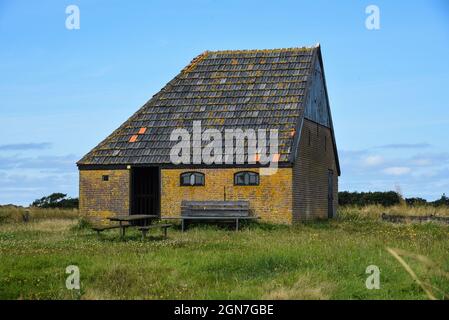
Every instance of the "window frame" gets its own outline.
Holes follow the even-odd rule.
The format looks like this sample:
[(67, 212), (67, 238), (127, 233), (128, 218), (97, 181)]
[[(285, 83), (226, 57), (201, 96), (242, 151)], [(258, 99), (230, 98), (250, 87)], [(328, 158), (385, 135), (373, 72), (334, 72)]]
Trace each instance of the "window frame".
[[(193, 171), (190, 171), (186, 172), (182, 172), (180, 175), (180, 186), (184, 187), (188, 187), (205, 186), (205, 174), (201, 172)], [(183, 179), (184, 176), (187, 176), (185, 175), (189, 175), (189, 182), (191, 179), (191, 175), (195, 176), (195, 180), (194, 184), (184, 184)], [(197, 183), (196, 180), (196, 175), (198, 175), (202, 176), (202, 183)]]
[(104, 182), (108, 182), (109, 180), (109, 175), (102, 175), (102, 181)]
[[(239, 171), (235, 173), (234, 174), (234, 186), (259, 186), (260, 184), (260, 175), (258, 172), (250, 171)], [(238, 183), (238, 176), (243, 175), (245, 175), (249, 173), (248, 184), (245, 183), (243, 184)], [(250, 178), (251, 180), (251, 175), (254, 175), (257, 179), (256, 183), (251, 183)]]

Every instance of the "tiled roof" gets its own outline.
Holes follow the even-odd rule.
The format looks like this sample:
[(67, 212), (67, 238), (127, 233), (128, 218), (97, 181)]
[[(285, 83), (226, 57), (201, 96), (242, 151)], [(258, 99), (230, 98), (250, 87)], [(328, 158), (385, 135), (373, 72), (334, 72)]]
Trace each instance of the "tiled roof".
[(294, 132), (302, 115), (309, 76), (312, 72), (313, 59), (319, 47), (262, 50), (207, 51), (198, 56), (159, 92), (155, 95), (140, 109), (115, 131), (79, 161), (77, 165), (144, 164), (170, 164), (170, 149), (177, 142), (169, 141), (172, 130), (181, 127), (191, 131), (193, 121), (200, 120), (203, 129), (214, 128), (223, 131), (232, 128), (249, 129), (279, 129), (279, 146), (280, 162), (289, 161), (293, 148)]

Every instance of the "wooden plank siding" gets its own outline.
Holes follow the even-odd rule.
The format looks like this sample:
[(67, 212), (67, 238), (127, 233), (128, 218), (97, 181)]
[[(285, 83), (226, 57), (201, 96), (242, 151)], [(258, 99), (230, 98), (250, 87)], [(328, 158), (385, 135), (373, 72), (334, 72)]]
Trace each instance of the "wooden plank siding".
[(292, 176), (292, 180), (293, 222), (315, 219), (326, 219), (328, 216), (328, 174), (329, 170), (333, 170), (334, 176), (333, 184), (334, 212), (333, 216), (335, 216), (338, 203), (338, 175), (331, 135), (331, 130), (326, 127), (307, 119), (304, 119), (300, 142), (298, 155), (293, 167)]

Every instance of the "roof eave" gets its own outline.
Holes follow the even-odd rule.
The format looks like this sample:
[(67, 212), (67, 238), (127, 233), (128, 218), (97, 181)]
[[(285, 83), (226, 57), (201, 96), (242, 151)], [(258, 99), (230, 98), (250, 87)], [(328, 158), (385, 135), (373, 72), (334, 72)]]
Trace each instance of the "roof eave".
[(325, 75), (324, 65), (321, 51), (321, 47), (318, 43), (317, 48), (317, 52), (320, 65), (322, 72), (322, 76), (323, 78), (325, 95), (328, 109), (330, 124), (331, 133), (333, 144), (335, 158), (338, 176), (340, 176), (341, 172), (339, 158), (336, 142), (333, 123), (328, 93), (326, 80)]
[[(177, 165), (169, 163), (149, 164), (151, 163), (145, 164), (128, 163), (126, 164), (101, 164), (81, 163), (77, 163), (78, 169), (81, 170), (100, 170), (104, 169), (115, 170), (126, 169), (134, 167), (158, 167), (162, 169), (221, 169), (244, 168), (269, 168), (269, 165), (251, 164), (213, 164), (209, 165), (193, 164), (181, 164)], [(289, 168), (293, 166), (293, 162), (288, 161), (277, 162), (277, 168)]]

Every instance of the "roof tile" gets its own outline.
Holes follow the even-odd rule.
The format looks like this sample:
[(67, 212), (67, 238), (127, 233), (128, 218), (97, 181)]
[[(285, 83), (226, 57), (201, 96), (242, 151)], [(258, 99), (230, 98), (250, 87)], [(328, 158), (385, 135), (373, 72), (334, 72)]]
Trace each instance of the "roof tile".
[(182, 126), (190, 132), (194, 121), (200, 120), (203, 128), (215, 128), (222, 132), (226, 129), (257, 129), (262, 128), (279, 130), (279, 154), (275, 157), (280, 161), (288, 161), (299, 117), (302, 116), (304, 96), (306, 92), (307, 81), (312, 71), (313, 56), (318, 47), (305, 48), (278, 49), (270, 50), (234, 50), (205, 52), (198, 56), (159, 92), (121, 126), (79, 161), (78, 165), (101, 164), (161, 164), (170, 163), (169, 151), (176, 142), (169, 139), (171, 131)]

